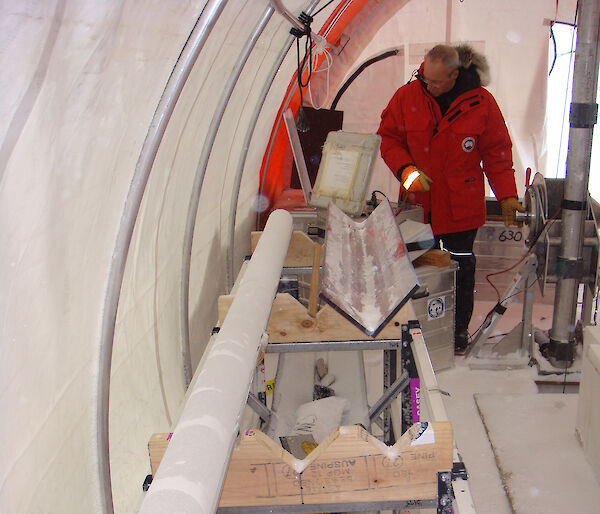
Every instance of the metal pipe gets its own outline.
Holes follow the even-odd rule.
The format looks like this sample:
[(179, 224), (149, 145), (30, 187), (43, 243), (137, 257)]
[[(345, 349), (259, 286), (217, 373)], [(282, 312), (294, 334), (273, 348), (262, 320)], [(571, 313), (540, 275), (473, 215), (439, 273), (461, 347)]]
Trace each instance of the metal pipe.
[(399, 349), (401, 344), (400, 340), (396, 339), (371, 339), (367, 340), (335, 341), (303, 342), (292, 342), (284, 343), (278, 342), (267, 347), (266, 353), (294, 353), (307, 352), (330, 351), (349, 351), (370, 350), (393, 349)]
[(111, 262), (105, 293), (99, 345), (97, 387), (96, 422), (98, 485), (100, 492), (100, 503), (103, 514), (114, 512), (112, 495), (109, 450), (109, 396), (112, 354), (117, 311), (127, 257), (134, 229), (142, 199), (154, 161), (167, 126), (185, 83), (211, 30), (226, 4), (226, 0), (209, 0), (199, 17), (182, 51), (168, 80), (152, 119), (139, 156), (123, 210)]
[[(595, 247), (598, 243), (598, 239), (595, 237), (583, 237), (583, 247)], [(557, 247), (561, 245), (562, 241), (561, 237), (549, 237), (548, 242), (549, 246), (555, 246)]]
[(189, 200), (182, 252), (182, 282), (180, 296), (180, 311), (181, 345), (185, 383), (187, 388), (193, 375), (191, 359), (189, 320), (189, 287), (190, 281), (192, 248), (201, 191), (207, 168), (217, 134), (226, 109), (234, 89), (239, 79), (241, 73), (259, 37), (264, 29), (272, 14), (273, 10), (269, 7), (265, 11), (245, 46), (223, 89), (204, 140), (202, 151), (196, 168), (194, 180)]
[(163, 514), (167, 512), (215, 513), (238, 431), (241, 415), (244, 408), (262, 344), (263, 335), (266, 328), (292, 232), (292, 217), (287, 211), (277, 210), (270, 215), (264, 231), (241, 280), (232, 304), (220, 330), (206, 350), (181, 416), (157, 473), (140, 509), (140, 514)]
[(369, 410), (368, 416), (371, 421), (381, 413), (396, 397), (403, 390), (409, 385), (410, 379), (407, 371), (404, 371), (400, 377), (394, 381), (394, 382), (375, 403)]
[(580, 280), (578, 276), (582, 269), (582, 254), (584, 223), (587, 213), (588, 186), (593, 128), (596, 121), (597, 111), (596, 97), (598, 78), (600, 31), (600, 0), (581, 0), (579, 4), (578, 29), (574, 69), (567, 165), (562, 212), (561, 237), (562, 241), (558, 259), (561, 270), (556, 290), (552, 326), (550, 333), (550, 360), (554, 363), (570, 363), (574, 358), (574, 331), (578, 291)]
[[(227, 262), (226, 274), (227, 290), (230, 291), (234, 281), (234, 258), (235, 236), (235, 227), (238, 203), (242, 177), (250, 144), (258, 119), (276, 75), (282, 63), (296, 37), (290, 36), (284, 45), (280, 54), (265, 82), (249, 123), (245, 138), (242, 147), (242, 151), (236, 171), (230, 203), (228, 233), (228, 244), (226, 252), (226, 264)], [(314, 0), (306, 12), (310, 14), (320, 0)], [(261, 198), (263, 186), (261, 186), (259, 196), (259, 202)]]
[(282, 15), (289, 23), (293, 25), (293, 27), (303, 32), (305, 29), (304, 25), (298, 21), (295, 17), (293, 17), (283, 4), (282, 0), (270, 0), (270, 2), (278, 13)]
[(240, 188), (241, 188), (241, 182), (249, 148), (259, 116), (261, 112), (268, 93), (273, 83), (275, 77), (285, 57), (295, 38), (290, 36), (279, 55), (277, 60), (266, 80), (261, 91), (250, 120), (242, 146), (242, 151), (235, 174), (231, 197), (229, 205), (228, 228), (228, 243), (226, 251), (226, 279), (227, 291), (230, 292), (234, 281), (234, 263), (235, 227)]

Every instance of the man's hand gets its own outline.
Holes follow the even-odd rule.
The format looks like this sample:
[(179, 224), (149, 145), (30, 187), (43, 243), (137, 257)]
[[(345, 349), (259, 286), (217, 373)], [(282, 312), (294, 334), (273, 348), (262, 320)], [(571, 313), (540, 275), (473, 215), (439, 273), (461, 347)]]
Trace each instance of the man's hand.
[(432, 181), (428, 176), (413, 165), (410, 165), (402, 170), (400, 178), (401, 185), (409, 192), (424, 192), (429, 191)]
[(526, 210), (524, 206), (520, 204), (517, 198), (513, 197), (508, 197), (500, 202), (502, 211), (502, 215), (504, 223), (507, 227), (511, 225), (521, 226), (523, 224), (516, 221), (516, 212), (525, 212)]

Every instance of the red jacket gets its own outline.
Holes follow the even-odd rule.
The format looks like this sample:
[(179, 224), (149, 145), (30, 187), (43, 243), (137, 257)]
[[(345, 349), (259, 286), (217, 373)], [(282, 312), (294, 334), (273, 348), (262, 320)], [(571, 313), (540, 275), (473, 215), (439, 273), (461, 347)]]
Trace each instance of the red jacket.
[(512, 160), (512, 144), (501, 112), (491, 93), (479, 86), (456, 97), (442, 118), (440, 107), (434, 98), (416, 79), (397, 90), (382, 114), (382, 119), (377, 133), (381, 136), (381, 156), (395, 175), (402, 166), (412, 163), (433, 180), (428, 193), (411, 193), (411, 202), (423, 205), (425, 212), (425, 222), (430, 221), (434, 235), (476, 229), (485, 223), (486, 214), (485, 201), (484, 172), (498, 200), (517, 195)]

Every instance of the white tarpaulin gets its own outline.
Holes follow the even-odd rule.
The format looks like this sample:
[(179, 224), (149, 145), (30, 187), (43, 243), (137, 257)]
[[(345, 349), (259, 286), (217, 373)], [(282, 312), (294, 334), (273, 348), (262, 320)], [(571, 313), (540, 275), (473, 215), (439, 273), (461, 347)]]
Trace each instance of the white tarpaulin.
[[(196, 61), (164, 134), (146, 187), (127, 258), (116, 321), (110, 390), (110, 459), (114, 505), (117, 512), (133, 512), (139, 503), (142, 483), (149, 470), (146, 443), (153, 432), (168, 431), (176, 420), (186, 386), (182, 345), (182, 251), (191, 193), (207, 136), (233, 68), (270, 6), (267, 0), (192, 1), (160, 0), (30, 0), (0, 1), (0, 251), (1, 328), (0, 391), (0, 512), (41, 513), (100, 512), (105, 501), (98, 455), (103, 449), (98, 433), (101, 358), (107, 349), (102, 337), (109, 278), (119, 250), (116, 246), (140, 154), (163, 91), (194, 26), (216, 3), (225, 5)], [(523, 192), (524, 167), (544, 168), (543, 138), (549, 19), (573, 20), (575, 1), (539, 0), (535, 2), (479, 0), (382, 0), (368, 2), (369, 15), (348, 26), (350, 40), (331, 68), (329, 102), (342, 83), (364, 60), (392, 47), (402, 47), (402, 54), (376, 65), (349, 88), (338, 107), (344, 110), (347, 130), (374, 131), (379, 114), (394, 89), (406, 81), (422, 56), (424, 45), (448, 41), (482, 42), (492, 70), (491, 89), (502, 109), (514, 140), (519, 192)], [(225, 262), (232, 195), (238, 166), (247, 151), (238, 204), (234, 262), (237, 269), (248, 250), (261, 164), (275, 116), (297, 64), (294, 45), (274, 78), (247, 149), (244, 142), (253, 113), (288, 37), (289, 25), (277, 12), (271, 15), (233, 89), (214, 142), (200, 196), (191, 260), (189, 317), (192, 367), (198, 362), (216, 319), (216, 295), (226, 292)], [(394, 196), (397, 186), (381, 165), (375, 171), (374, 184)], [(335, 2), (316, 17), (312, 30), (317, 31), (340, 2)], [(284, 0), (295, 15), (315, 2)]]

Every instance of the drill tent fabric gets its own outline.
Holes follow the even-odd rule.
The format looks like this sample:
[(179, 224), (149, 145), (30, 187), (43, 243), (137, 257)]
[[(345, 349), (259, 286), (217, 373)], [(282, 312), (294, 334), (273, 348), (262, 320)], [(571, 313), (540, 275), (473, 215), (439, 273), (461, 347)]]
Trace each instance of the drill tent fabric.
[[(0, 5), (1, 50), (0, 201), (2, 301), (1, 438), (0, 510), (8, 512), (94, 512), (100, 509), (102, 493), (98, 486), (96, 409), (100, 329), (107, 283), (116, 238), (133, 174), (150, 122), (175, 63), (206, 2), (103, 1), (36, 1), (25, 4), (7, 1)], [(186, 389), (180, 346), (181, 247), (190, 190), (206, 134), (221, 91), (250, 34), (269, 5), (267, 1), (228, 1), (198, 58), (169, 123), (148, 181), (129, 251), (115, 328), (110, 398), (110, 442), (113, 497), (116, 512), (133, 512), (141, 499), (141, 483), (149, 470), (146, 444), (152, 432), (168, 431), (177, 420)], [(330, 100), (344, 80), (365, 60), (391, 47), (402, 46), (404, 55), (377, 64), (348, 89), (340, 104), (349, 130), (370, 132), (390, 94), (410, 77), (420, 45), (443, 41), (449, 29), (451, 41), (482, 41), (492, 69), (491, 90), (500, 104), (513, 136), (518, 189), (523, 191), (523, 168), (543, 158), (544, 91), (547, 72), (548, 27), (542, 21), (556, 17), (556, 2), (453, 2), (449, 14), (447, 1), (369, 2), (369, 7), (376, 18), (361, 37), (360, 24), (354, 27), (347, 54), (331, 67)], [(193, 366), (198, 362), (216, 319), (216, 295), (226, 292), (224, 262), (230, 193), (249, 117), (263, 84), (288, 37), (289, 25), (275, 12), (252, 53), (225, 112), (203, 183), (193, 245), (189, 310)], [(273, 82), (251, 141), (238, 204), (234, 258), (236, 269), (249, 249), (248, 236), (254, 224), (260, 168), (273, 122), (297, 64), (293, 46)], [(376, 85), (399, 58), (402, 70), (375, 100)], [(373, 180), (394, 198), (393, 183), (382, 166)], [(573, 20), (574, 2), (560, 2), (558, 19)], [(297, 15), (309, 2), (286, 0), (285, 5)], [(332, 11), (333, 4), (312, 23), (315, 33)], [(373, 105), (365, 115), (355, 106)]]

